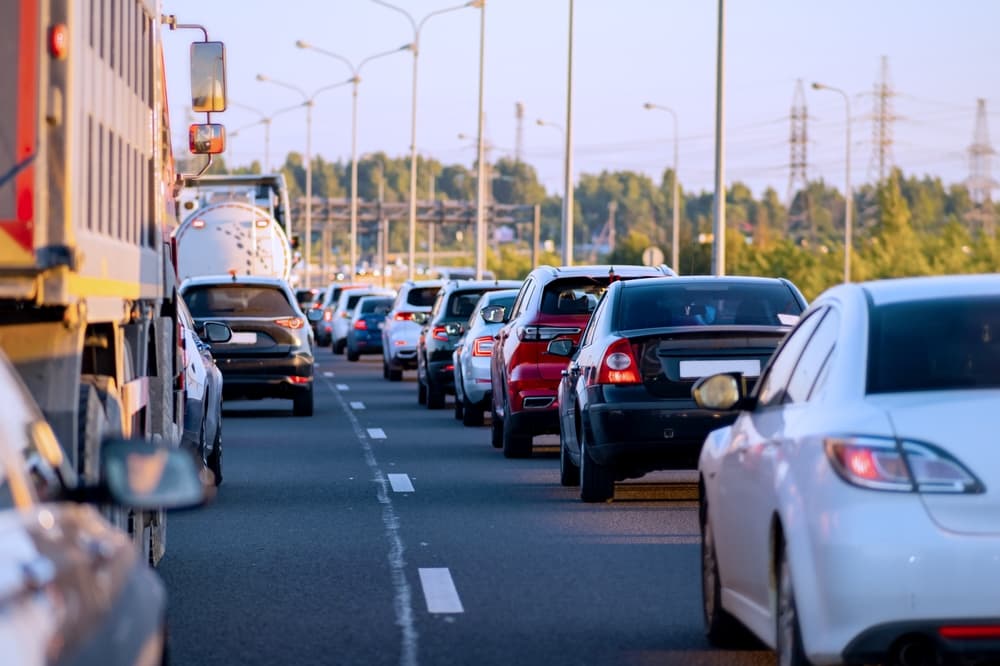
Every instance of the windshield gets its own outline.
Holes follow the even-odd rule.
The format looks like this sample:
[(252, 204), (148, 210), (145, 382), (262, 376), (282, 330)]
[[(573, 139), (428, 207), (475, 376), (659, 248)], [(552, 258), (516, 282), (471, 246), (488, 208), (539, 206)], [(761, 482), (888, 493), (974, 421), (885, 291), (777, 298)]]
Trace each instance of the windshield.
[(871, 314), (867, 387), (868, 393), (878, 393), (979, 388), (1000, 388), (1000, 298), (994, 297), (929, 300), (885, 305), (873, 308)]
[(737, 325), (775, 326), (794, 324), (802, 310), (800, 303), (785, 285), (778, 283), (744, 284), (690, 284), (657, 282), (644, 285), (640, 280), (622, 289), (616, 321), (616, 330), (628, 330), (674, 326), (714, 326)]
[(295, 311), (288, 301), (283, 291), (277, 288), (253, 285), (207, 285), (189, 287), (182, 296), (194, 318), (206, 318), (216, 316), (250, 316), (279, 317), (295, 315)]

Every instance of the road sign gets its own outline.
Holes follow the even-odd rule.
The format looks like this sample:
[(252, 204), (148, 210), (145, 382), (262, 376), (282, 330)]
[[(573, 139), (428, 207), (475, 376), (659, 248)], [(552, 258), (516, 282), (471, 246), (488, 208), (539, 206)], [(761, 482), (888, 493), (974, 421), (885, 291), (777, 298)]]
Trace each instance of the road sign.
[(648, 266), (656, 266), (664, 263), (664, 255), (662, 250), (654, 246), (652, 246), (645, 249), (642, 254), (642, 264)]

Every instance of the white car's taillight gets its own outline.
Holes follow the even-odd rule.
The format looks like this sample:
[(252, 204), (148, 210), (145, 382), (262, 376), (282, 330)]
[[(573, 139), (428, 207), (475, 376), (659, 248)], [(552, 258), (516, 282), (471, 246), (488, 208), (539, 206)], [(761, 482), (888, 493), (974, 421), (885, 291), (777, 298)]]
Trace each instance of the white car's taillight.
[(922, 442), (906, 441), (877, 437), (846, 437), (842, 438), (828, 438), (825, 443), (827, 455), (837, 473), (848, 483), (870, 489), (903, 492), (940, 493), (978, 493), (983, 491), (982, 485), (960, 462), (938, 448)]

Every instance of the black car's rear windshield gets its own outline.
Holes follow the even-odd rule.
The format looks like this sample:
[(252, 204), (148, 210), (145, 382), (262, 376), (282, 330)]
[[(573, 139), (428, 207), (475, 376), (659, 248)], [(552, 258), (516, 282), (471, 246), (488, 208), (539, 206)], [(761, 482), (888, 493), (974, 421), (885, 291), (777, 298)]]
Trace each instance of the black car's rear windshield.
[(445, 307), (445, 311), (441, 321), (454, 322), (467, 321), (473, 312), (483, 293), (481, 290), (457, 290), (451, 294)]
[(406, 301), (408, 305), (423, 307), (429, 307), (433, 305), (438, 292), (440, 289), (439, 285), (431, 287), (424, 287), (411, 289), (407, 294)]
[(1000, 297), (987, 297), (939, 299), (881, 305), (871, 309), (868, 360), (867, 393), (879, 393), (980, 388), (1000, 388)]
[(580, 278), (565, 278), (552, 281), (545, 286), (542, 296), (540, 311), (544, 314), (590, 314), (595, 310), (598, 302), (606, 290), (610, 281), (606, 278), (578, 277)]
[(669, 284), (658, 281), (649, 285), (636, 280), (621, 291), (615, 324), (615, 330), (630, 330), (676, 326), (696, 326), (749, 325), (774, 326), (794, 324), (802, 311), (802, 306), (791, 290), (782, 283), (736, 284), (685, 284), (681, 282)]
[(194, 318), (206, 318), (216, 316), (246, 316), (279, 317), (292, 316), (296, 314), (281, 288), (255, 285), (196, 285), (188, 288), (182, 296)]

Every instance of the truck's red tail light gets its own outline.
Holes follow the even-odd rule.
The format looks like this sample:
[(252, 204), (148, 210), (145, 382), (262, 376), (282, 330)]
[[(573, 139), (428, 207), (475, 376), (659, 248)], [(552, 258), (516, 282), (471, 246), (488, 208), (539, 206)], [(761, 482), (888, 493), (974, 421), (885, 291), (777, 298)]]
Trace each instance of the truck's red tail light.
[(472, 354), (475, 357), (491, 357), (494, 344), (494, 340), (492, 336), (483, 336), (477, 338), (473, 341)]
[(611, 344), (608, 348), (600, 364), (595, 384), (638, 384), (642, 382), (635, 356), (628, 339), (620, 339)]

